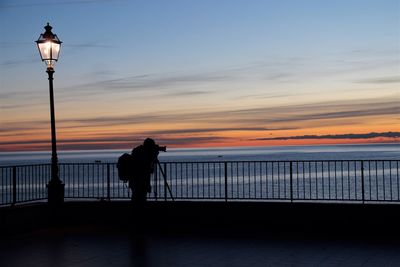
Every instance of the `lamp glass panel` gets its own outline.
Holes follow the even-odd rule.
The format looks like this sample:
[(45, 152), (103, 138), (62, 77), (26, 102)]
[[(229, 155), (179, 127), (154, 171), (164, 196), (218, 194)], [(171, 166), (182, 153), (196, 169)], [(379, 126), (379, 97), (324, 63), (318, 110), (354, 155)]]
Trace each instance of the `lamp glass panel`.
[(58, 43), (52, 43), (52, 52), (51, 50), (52, 54), (52, 59), (57, 60), (58, 60), (59, 55), (60, 51), (60, 47), (62, 46)]
[(38, 45), (41, 57), (42, 57), (42, 60), (47, 60), (52, 58), (52, 56), (51, 49), (52, 51), (52, 46), (51, 42), (40, 42), (42, 43), (38, 43)]

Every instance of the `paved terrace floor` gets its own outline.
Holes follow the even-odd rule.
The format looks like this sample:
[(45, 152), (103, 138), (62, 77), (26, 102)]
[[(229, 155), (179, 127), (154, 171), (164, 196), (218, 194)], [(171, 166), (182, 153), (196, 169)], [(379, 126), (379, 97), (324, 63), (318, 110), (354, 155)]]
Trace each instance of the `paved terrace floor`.
[[(317, 205), (281, 203), (270, 204), (262, 203), (152, 203), (145, 211), (132, 209), (127, 202), (111, 203), (66, 203), (63, 207), (54, 209), (42, 204), (1, 209), (2, 235), (0, 243), (0, 266), (80, 266), (277, 266), (400, 266), (400, 248), (398, 224), (397, 206), (389, 205), (364, 206), (360, 205)], [(145, 219), (139, 220), (139, 215), (145, 215)], [(6, 231), (3, 227), (8, 227), (10, 231)]]

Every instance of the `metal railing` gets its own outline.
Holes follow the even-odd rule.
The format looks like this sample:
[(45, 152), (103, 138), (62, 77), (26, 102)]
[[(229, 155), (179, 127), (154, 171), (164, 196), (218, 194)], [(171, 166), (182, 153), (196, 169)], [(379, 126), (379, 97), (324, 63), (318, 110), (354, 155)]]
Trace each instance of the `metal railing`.
[(42, 200), (47, 199), (46, 183), (48, 182), (50, 176), (51, 168), (51, 164), (41, 164), (39, 165), (32, 165), (14, 166), (0, 167), (0, 205), (4, 205), (20, 203), (38, 200)]
[[(151, 180), (153, 190), (149, 195), (149, 199), (157, 201), (166, 201), (171, 200), (165, 181), (170, 186), (174, 200), (204, 200), (227, 201), (233, 200), (280, 201), (315, 201), (358, 202), (362, 203), (373, 202), (400, 202), (399, 160), (324, 160), (322, 161), (262, 161), (198, 162), (164, 162), (157, 166)], [(61, 179), (65, 184), (65, 199), (130, 199), (130, 191), (126, 184), (119, 180), (115, 163), (63, 163), (59, 165)], [(11, 166), (0, 167), (0, 205), (11, 205), (24, 202), (48, 199), (46, 184), (50, 180), (51, 170), (50, 164)], [(160, 167), (166, 175), (164, 180)]]

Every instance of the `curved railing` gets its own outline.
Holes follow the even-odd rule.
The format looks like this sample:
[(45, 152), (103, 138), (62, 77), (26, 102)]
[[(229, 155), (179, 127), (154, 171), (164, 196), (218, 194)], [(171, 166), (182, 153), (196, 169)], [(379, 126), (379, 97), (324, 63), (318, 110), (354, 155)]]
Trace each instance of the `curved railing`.
[[(187, 162), (162, 162), (157, 168), (151, 179), (152, 191), (149, 195), (149, 199), (157, 201), (166, 201), (172, 199), (167, 186), (169, 186), (174, 200), (252, 201), (275, 201), (358, 202), (362, 203), (385, 202), (400, 202), (400, 191), (399, 160), (322, 160), (320, 161), (253, 161)], [(130, 199), (130, 191), (125, 183), (119, 180), (115, 163), (59, 163), (60, 177), (65, 185), (65, 199), (98, 199), (102, 200), (125, 199)], [(25, 202), (47, 200), (47, 190), (46, 185), (50, 179), (51, 169), (51, 164), (6, 166), (0, 167), (0, 205), (11, 205)]]

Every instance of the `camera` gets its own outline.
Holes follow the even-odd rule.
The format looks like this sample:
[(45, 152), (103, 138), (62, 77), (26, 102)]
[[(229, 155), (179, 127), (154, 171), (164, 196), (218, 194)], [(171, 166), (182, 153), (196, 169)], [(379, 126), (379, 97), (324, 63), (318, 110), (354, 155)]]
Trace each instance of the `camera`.
[(156, 145), (156, 149), (159, 151), (161, 151), (166, 152), (167, 148), (166, 146), (162, 146)]

